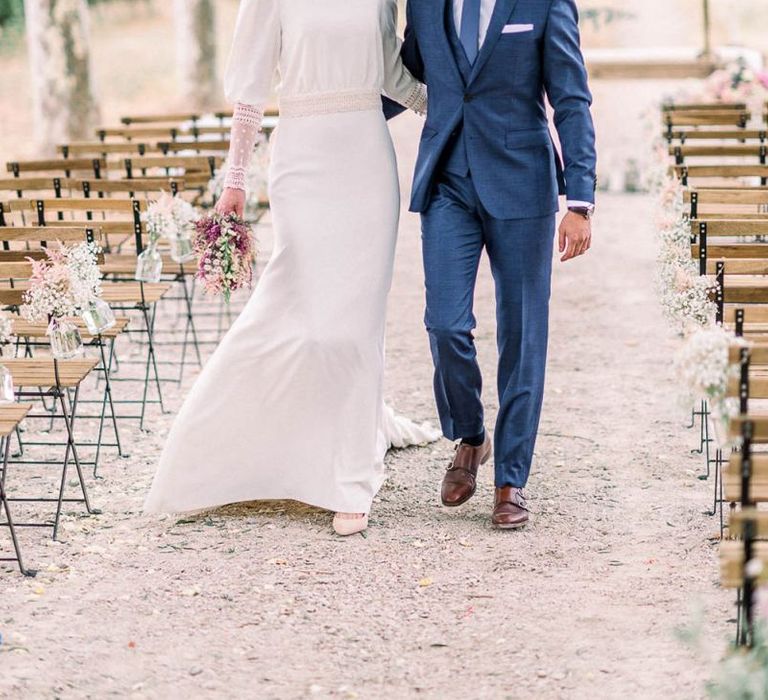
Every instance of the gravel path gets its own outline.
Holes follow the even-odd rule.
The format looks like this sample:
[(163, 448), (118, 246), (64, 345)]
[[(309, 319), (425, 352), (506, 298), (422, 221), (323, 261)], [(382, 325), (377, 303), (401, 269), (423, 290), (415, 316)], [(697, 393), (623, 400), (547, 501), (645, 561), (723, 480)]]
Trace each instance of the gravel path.
[[(155, 418), (150, 435), (134, 433), (131, 459), (109, 459), (91, 493), (105, 514), (89, 518), (67, 515), (60, 544), (45, 540), (42, 533), (22, 532), (27, 559), (41, 570), (36, 579), (25, 580), (10, 569), (0, 569), (0, 697), (271, 698), (699, 698), (713, 659), (730, 635), (731, 597), (717, 588), (716, 522), (702, 514), (710, 500), (710, 484), (696, 480), (701, 461), (689, 454), (695, 440), (676, 401), (670, 364), (675, 344), (661, 322), (652, 292), (651, 202), (645, 197), (604, 196), (596, 223), (596, 248), (587, 260), (556, 267), (550, 369), (537, 461), (529, 487), (534, 523), (521, 533), (497, 532), (489, 528), (493, 470), (485, 468), (477, 496), (463, 508), (450, 512), (437, 504), (438, 484), (451, 453), (450, 443), (390, 455), (389, 478), (376, 503), (368, 536), (342, 540), (331, 534), (328, 513), (280, 502), (231, 507), (192, 518), (146, 518), (138, 512), (171, 417)], [(399, 410), (418, 419), (433, 419), (429, 355), (423, 326), (418, 219), (404, 215), (390, 319), (388, 393)], [(485, 398), (492, 418), (495, 404), (492, 288), (486, 264), (478, 290), (478, 343), (489, 389)], [(702, 607), (713, 651), (699, 656), (676, 639), (673, 629), (694, 619)], [(410, 171), (417, 123), (405, 118), (395, 126), (404, 174)], [(170, 392), (170, 403), (177, 407), (184, 392)]]

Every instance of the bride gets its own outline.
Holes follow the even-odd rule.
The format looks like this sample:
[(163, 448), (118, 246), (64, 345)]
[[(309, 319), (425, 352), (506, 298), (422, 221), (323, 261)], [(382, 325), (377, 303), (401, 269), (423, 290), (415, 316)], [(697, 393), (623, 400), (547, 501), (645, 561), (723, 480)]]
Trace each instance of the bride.
[(200, 375), (173, 426), (145, 506), (146, 512), (178, 512), (259, 499), (291, 499), (335, 511), (334, 528), (342, 536), (365, 530), (372, 501), (383, 481), (383, 460), (387, 449), (436, 440), (439, 434), (394, 415), (384, 404), (382, 390), (386, 304), (391, 282), (399, 213), (399, 187), (394, 150), (382, 111), (382, 93), (418, 113), (426, 111), (426, 91), (402, 65), (396, 33), (397, 0), (242, 0), (225, 82), (226, 97), (235, 104), (226, 187), (217, 207), (218, 213), (243, 212), (245, 176), (275, 75), (279, 71), (280, 124), (275, 134), (270, 173), (270, 197), (275, 237), (274, 253), (251, 299)]

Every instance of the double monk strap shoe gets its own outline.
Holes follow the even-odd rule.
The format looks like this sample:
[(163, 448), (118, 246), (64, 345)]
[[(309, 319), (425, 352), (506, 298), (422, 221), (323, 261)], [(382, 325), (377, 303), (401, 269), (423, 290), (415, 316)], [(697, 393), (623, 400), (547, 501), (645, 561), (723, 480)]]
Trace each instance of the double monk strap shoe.
[(454, 457), (443, 479), (441, 489), (441, 498), (443, 505), (453, 507), (459, 506), (465, 503), (475, 494), (477, 474), (480, 465), (486, 463), (492, 455), (492, 441), (487, 434), (484, 443), (477, 447), (462, 443), (457, 445)]
[(525, 526), (530, 519), (525, 496), (522, 489), (513, 487), (496, 487), (495, 492), (495, 503), (492, 518), (493, 526), (499, 529), (519, 529)]

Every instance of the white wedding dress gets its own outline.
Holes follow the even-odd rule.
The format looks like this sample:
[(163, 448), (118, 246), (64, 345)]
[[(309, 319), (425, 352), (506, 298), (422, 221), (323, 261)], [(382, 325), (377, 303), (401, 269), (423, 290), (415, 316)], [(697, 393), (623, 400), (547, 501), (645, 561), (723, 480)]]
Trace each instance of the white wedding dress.
[(396, 33), (396, 0), (243, 0), (226, 79), (227, 97), (238, 105), (232, 144), (230, 186), (237, 186), (253, 144), (242, 145), (244, 135), (258, 130), (260, 111), (270, 98), (274, 74), (279, 71), (280, 122), (275, 134), (270, 172), (270, 196), (275, 238), (274, 253), (249, 302), (200, 375), (173, 425), (145, 506), (146, 512), (178, 512), (259, 499), (292, 499), (338, 512), (367, 513), (384, 478), (383, 461), (387, 449), (437, 440), (439, 433), (394, 415), (383, 403), (384, 329), (399, 217), (399, 189), (394, 150), (381, 107), (381, 93), (415, 110), (424, 106), (424, 89), (401, 64)]

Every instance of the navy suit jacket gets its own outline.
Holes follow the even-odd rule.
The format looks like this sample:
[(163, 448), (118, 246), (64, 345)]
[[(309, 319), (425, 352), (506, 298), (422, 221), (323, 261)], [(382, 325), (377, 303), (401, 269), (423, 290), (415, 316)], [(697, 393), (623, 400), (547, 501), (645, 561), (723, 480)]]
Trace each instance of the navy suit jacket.
[[(580, 43), (576, 0), (497, 0), (486, 39), (467, 79), (463, 78), (446, 31), (446, 4), (453, 0), (408, 0), (406, 33), (402, 49), (403, 61), (415, 77), (428, 85), (428, 113), (419, 148), (410, 210), (423, 213), (428, 207), (445, 150), (462, 121), (473, 183), (485, 208), (495, 218), (510, 219), (546, 216), (558, 211), (558, 192), (571, 200), (594, 202), (596, 179), (595, 132), (590, 112), (591, 98)], [(550, 135), (545, 104), (545, 94), (554, 109), (554, 121), (563, 151), (562, 164)], [(533, 31), (502, 32), (508, 24), (533, 25)], [(385, 99), (385, 113), (388, 118), (402, 110)]]

